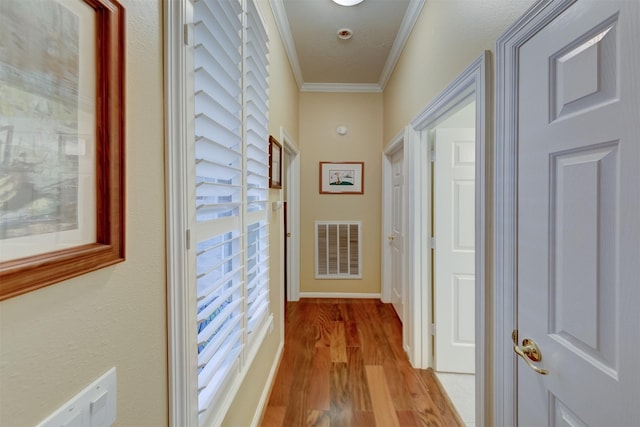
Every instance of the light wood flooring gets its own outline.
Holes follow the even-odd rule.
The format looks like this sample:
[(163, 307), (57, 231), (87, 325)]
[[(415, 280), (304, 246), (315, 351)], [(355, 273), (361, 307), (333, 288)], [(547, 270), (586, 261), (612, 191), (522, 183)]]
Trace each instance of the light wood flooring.
[(431, 370), (417, 370), (412, 368), (402, 347), (402, 333), (401, 324), (390, 304), (383, 304), (379, 300), (341, 299), (303, 299), (298, 302), (287, 302), (284, 352), (261, 426), (274, 427), (321, 426), (325, 427), (358, 426), (367, 427), (460, 426), (464, 425)]

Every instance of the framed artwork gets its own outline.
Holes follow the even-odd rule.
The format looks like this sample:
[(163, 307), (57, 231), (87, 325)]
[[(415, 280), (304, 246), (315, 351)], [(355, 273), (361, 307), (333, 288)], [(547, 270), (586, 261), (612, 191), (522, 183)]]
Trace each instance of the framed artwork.
[(319, 169), (320, 194), (364, 194), (364, 162), (320, 162)]
[(124, 10), (116, 0), (51, 0), (39, 3), (36, 9), (31, 2), (0, 1), (0, 16), (6, 18), (0, 30), (0, 40), (5, 41), (0, 61), (0, 182), (0, 300), (8, 298), (68, 279), (124, 260)]
[(282, 189), (282, 146), (273, 136), (269, 136), (269, 188)]

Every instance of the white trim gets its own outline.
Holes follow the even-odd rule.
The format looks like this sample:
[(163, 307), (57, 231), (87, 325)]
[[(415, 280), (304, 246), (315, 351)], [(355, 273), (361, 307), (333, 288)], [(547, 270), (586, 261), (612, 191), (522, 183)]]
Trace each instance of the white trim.
[(326, 92), (349, 93), (382, 93), (387, 84), (400, 57), (404, 47), (422, 10), (426, 0), (414, 0), (410, 1), (387, 59), (379, 77), (378, 83), (364, 84), (318, 83), (308, 83), (304, 81), (297, 52), (291, 31), (283, 0), (269, 0), (280, 36), (282, 40), (289, 62), (297, 84), (301, 92)]
[[(409, 287), (413, 294), (412, 301), (419, 301), (421, 306), (412, 305), (411, 309), (422, 312), (422, 318), (411, 338), (422, 343), (420, 350), (414, 349), (414, 359), (420, 363), (419, 367), (425, 368), (432, 365), (431, 331), (429, 327), (432, 316), (432, 296), (430, 290), (432, 265), (430, 252), (427, 242), (430, 237), (431, 211), (430, 197), (422, 197), (431, 192), (431, 163), (428, 157), (428, 133), (450, 113), (459, 108), (460, 104), (473, 97), (476, 102), (476, 250), (476, 302), (475, 325), (476, 347), (476, 426), (493, 425), (486, 407), (491, 400), (491, 384), (485, 379), (488, 363), (492, 360), (491, 354), (487, 354), (487, 341), (492, 332), (490, 312), (486, 310), (488, 301), (487, 295), (491, 295), (491, 269), (486, 269), (487, 253), (491, 253), (491, 241), (485, 237), (491, 234), (491, 204), (486, 201), (491, 195), (490, 159), (492, 127), (489, 118), (492, 105), (490, 52), (486, 51), (471, 64), (411, 122), (412, 136), (409, 146), (411, 150), (407, 157), (411, 160), (409, 167), (410, 198), (418, 198), (411, 201), (409, 222), (414, 228), (409, 230), (409, 236), (420, 236), (419, 240), (413, 239), (410, 245)], [(418, 315), (413, 311), (411, 319), (418, 320)]]
[(494, 301), (493, 390), (494, 426), (510, 426), (517, 425), (517, 390), (516, 361), (512, 349), (511, 331), (517, 327), (516, 265), (517, 189), (517, 174), (518, 70), (519, 48), (536, 33), (577, 0), (541, 0), (533, 6), (496, 41), (496, 144), (494, 158), (495, 173), (494, 192), (494, 260), (493, 267), (495, 275)]
[(381, 277), (382, 281), (381, 292), (381, 300), (386, 303), (391, 303), (391, 298), (392, 284), (391, 269), (389, 264), (391, 259), (391, 249), (387, 239), (391, 234), (392, 225), (391, 221), (392, 195), (389, 189), (392, 178), (392, 169), (391, 156), (385, 151), (382, 155), (382, 195), (381, 193), (382, 210), (381, 251)]
[(383, 91), (390, 78), (416, 22), (422, 10), (426, 0), (417, 0), (415, 1), (410, 1), (402, 22), (384, 66), (379, 79), (379, 86)]
[(284, 346), (284, 340), (281, 340), (273, 363), (269, 373), (267, 381), (263, 390), (255, 413), (251, 423), (251, 427), (256, 427), (260, 426), (263, 419), (266, 406), (268, 402), (278, 369), (280, 365), (282, 358)]
[(284, 274), (288, 274), (287, 289), (287, 301), (298, 301), (300, 297), (300, 185), (300, 152), (294, 139), (289, 135), (284, 127), (280, 127), (280, 139), (284, 145), (284, 149), (288, 155), (289, 162), (286, 166), (287, 181), (286, 186), (288, 211), (287, 212), (288, 229), (291, 234), (288, 243), (287, 265), (288, 269)]
[(269, 1), (279, 33), (287, 55), (295, 79), (298, 87), (301, 88), (304, 83), (297, 53), (291, 32), (283, 1), (284, 0), (269, 0)]
[(426, 278), (430, 277), (431, 265), (431, 258), (429, 250), (430, 232), (430, 224), (423, 217), (425, 212), (431, 212), (431, 204), (430, 197), (424, 197), (423, 191), (430, 191), (430, 176), (427, 172), (430, 167), (428, 157), (429, 152), (426, 137), (421, 132), (410, 127), (405, 145), (405, 163), (408, 205), (408, 213), (407, 217), (408, 227), (406, 249), (407, 264), (408, 314), (408, 341), (404, 344), (413, 367), (425, 369), (430, 366), (430, 354), (427, 347), (425, 352), (423, 341), (429, 332), (427, 326), (431, 324), (431, 308), (429, 294), (429, 289), (423, 289), (425, 283), (430, 283)]
[(382, 294), (378, 293), (358, 293), (320, 292), (303, 292), (300, 294), (300, 298), (333, 298), (356, 299), (380, 299)]
[(382, 93), (382, 89), (380, 85), (376, 83), (371, 84), (365, 83), (303, 83), (299, 90), (302, 92), (319, 92), (342, 93)]
[(186, 231), (189, 227), (189, 220), (186, 208), (187, 180), (186, 168), (188, 155), (186, 146), (182, 142), (188, 130), (187, 119), (189, 108), (185, 102), (188, 86), (185, 74), (187, 58), (190, 49), (184, 48), (184, 24), (192, 21), (192, 7), (190, 2), (176, 2), (172, 0), (164, 0), (165, 54), (164, 68), (166, 100), (165, 104), (166, 188), (167, 203), (166, 207), (167, 269), (168, 340), (169, 398), (169, 426), (178, 427), (189, 425), (198, 425), (197, 368), (195, 349), (191, 344), (195, 341), (195, 328), (187, 319), (195, 319), (195, 298), (192, 287), (182, 285), (190, 281), (188, 267), (192, 253), (186, 250), (187, 246)]

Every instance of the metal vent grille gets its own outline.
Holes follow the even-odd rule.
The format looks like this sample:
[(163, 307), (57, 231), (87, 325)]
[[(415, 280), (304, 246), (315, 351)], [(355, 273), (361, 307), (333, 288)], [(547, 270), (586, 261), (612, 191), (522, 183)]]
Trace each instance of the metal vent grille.
[(316, 251), (316, 278), (321, 279), (357, 279), (361, 278), (361, 222), (322, 222), (318, 221), (315, 223)]

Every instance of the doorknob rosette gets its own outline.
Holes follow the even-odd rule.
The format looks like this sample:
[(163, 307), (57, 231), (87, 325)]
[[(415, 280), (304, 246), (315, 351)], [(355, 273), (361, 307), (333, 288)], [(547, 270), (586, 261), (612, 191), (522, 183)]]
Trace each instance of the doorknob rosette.
[(542, 354), (537, 344), (532, 339), (524, 338), (521, 345), (517, 345), (517, 331), (514, 331), (512, 337), (514, 344), (513, 351), (526, 362), (529, 367), (537, 373), (543, 375), (549, 374), (548, 370), (536, 366), (531, 362), (540, 362), (542, 359)]

